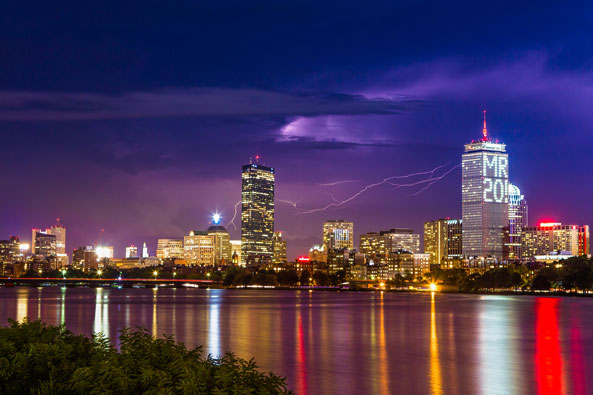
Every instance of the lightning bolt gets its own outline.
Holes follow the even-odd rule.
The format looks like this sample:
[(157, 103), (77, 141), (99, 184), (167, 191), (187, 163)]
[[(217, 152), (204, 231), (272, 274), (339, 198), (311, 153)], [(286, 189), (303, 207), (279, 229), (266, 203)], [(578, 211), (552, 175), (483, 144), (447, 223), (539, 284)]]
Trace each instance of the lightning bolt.
[(338, 181), (327, 183), (317, 183), (317, 185), (322, 186), (333, 186), (342, 184), (346, 183), (350, 183), (359, 182), (359, 180), (340, 180), (342, 181)]
[(300, 199), (294, 202), (289, 200), (280, 199), (276, 199), (277, 201), (289, 204), (294, 207), (294, 208), (298, 210), (297, 204), (303, 199)]
[(238, 214), (238, 207), (242, 202), (243, 201), (238, 201), (238, 202), (234, 204), (234, 214), (231, 220), (227, 223), (226, 227), (228, 227), (231, 223), (236, 231), (237, 229), (237, 227), (235, 223), (236, 218)]
[[(423, 184), (428, 184), (414, 195), (416, 195), (429, 188), (429, 186), (442, 179), (456, 168), (460, 166), (460, 164), (455, 166), (436, 178), (434, 175), (437, 171), (450, 165), (451, 162), (448, 163), (438, 166), (431, 170), (404, 175), (392, 176), (383, 179), (383, 180), (367, 185), (363, 188), (349, 197), (343, 200), (338, 200), (330, 194), (330, 196), (334, 201), (322, 207), (311, 209), (299, 209), (295, 204), (294, 208), (298, 210), (298, 214), (309, 214), (327, 210), (333, 207), (340, 207), (350, 202), (366, 192), (381, 185), (391, 185), (396, 189), (404, 187), (411, 187)], [(427, 176), (425, 179), (414, 182), (404, 184), (392, 182), (392, 180), (403, 179), (420, 176), (423, 175)]]
[(416, 196), (420, 194), (429, 188), (430, 186), (439, 181), (445, 177), (452, 172), (452, 171), (461, 166), (461, 164), (459, 164), (444, 172), (441, 176), (433, 178), (429, 183), (415, 193), (408, 195), (409, 196)]

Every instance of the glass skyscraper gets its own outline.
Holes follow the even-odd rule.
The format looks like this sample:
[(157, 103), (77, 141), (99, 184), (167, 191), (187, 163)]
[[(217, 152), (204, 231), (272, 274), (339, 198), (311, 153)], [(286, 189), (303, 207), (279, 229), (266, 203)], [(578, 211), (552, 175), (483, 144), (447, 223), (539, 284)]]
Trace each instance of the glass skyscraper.
[(242, 202), (241, 225), (241, 258), (243, 265), (254, 259), (260, 261), (266, 258), (273, 259), (274, 211), (275, 172), (273, 168), (251, 163), (242, 167)]
[(513, 184), (509, 184), (509, 219), (508, 236), (506, 244), (506, 256), (510, 259), (520, 259), (522, 255), (521, 250), (521, 245), (522, 229), (528, 226), (528, 210), (527, 203), (519, 188)]
[(489, 138), (486, 127), (485, 111), (484, 113), (483, 138), (465, 145), (465, 151), (462, 157), (462, 248), (464, 257), (488, 257), (503, 258), (504, 250), (505, 229), (508, 225), (509, 191), (508, 181), (509, 175), (508, 156), (505, 145)]

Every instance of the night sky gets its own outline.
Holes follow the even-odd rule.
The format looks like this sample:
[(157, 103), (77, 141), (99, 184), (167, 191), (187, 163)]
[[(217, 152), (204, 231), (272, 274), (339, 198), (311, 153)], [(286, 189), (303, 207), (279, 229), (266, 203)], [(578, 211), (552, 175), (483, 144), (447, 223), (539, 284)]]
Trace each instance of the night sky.
[[(591, 149), (593, 142), (593, 3), (447, 1), (391, 1), (275, 2), (139, 2), (130, 6), (114, 2), (82, 2), (68, 6), (46, 3), (9, 2), (0, 11), (0, 119), (1, 149), (0, 239), (16, 233), (28, 241), (31, 227), (48, 227), (59, 217), (68, 230), (67, 249), (99, 242), (116, 246), (116, 256), (122, 256), (125, 245), (147, 243), (153, 255), (158, 237), (181, 237), (191, 229), (206, 229), (210, 214), (218, 210), (227, 224), (240, 197), (241, 166), (257, 155), (276, 170), (276, 229), (284, 231), (290, 260), (321, 240), (321, 223), (328, 218), (354, 220), (357, 245), (359, 233), (397, 227), (411, 227), (421, 234), (423, 221), (461, 216), (461, 170), (457, 168), (422, 192), (423, 184), (395, 189), (385, 184), (373, 187), (346, 204), (309, 214), (300, 212), (284, 200), (297, 201), (297, 209), (313, 209), (350, 197), (363, 187), (391, 176), (427, 171), (444, 164), (439, 173), (460, 163), (464, 144), (481, 136), (482, 110), (487, 109), (489, 134), (508, 144), (511, 180), (527, 197), (531, 225), (548, 217), (564, 223), (593, 225), (593, 183)], [(232, 224), (228, 224), (232, 239), (241, 236)], [(333, 186), (318, 185), (338, 181), (350, 181)]]

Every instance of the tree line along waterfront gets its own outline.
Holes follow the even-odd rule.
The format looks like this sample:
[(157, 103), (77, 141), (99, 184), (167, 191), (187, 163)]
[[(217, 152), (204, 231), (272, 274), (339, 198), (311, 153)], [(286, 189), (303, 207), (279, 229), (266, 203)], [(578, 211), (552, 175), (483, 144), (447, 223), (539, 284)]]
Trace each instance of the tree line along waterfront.
[(436, 267), (422, 275), (398, 274), (387, 280), (381, 279), (365, 281), (355, 281), (350, 278), (345, 270), (339, 270), (331, 273), (325, 270), (297, 270), (293, 268), (280, 269), (251, 267), (245, 268), (236, 266), (214, 267), (160, 266), (119, 270), (111, 267), (86, 272), (76, 269), (55, 270), (42, 273), (32, 270), (24, 273), (20, 278), (37, 279), (37, 284), (44, 279), (87, 279), (102, 280), (144, 279), (146, 284), (150, 285), (150, 280), (159, 280), (160, 285), (169, 280), (177, 280), (177, 286), (183, 286), (183, 280), (210, 280), (201, 286), (230, 288), (263, 287), (285, 288), (316, 287), (357, 290), (400, 290), (426, 289), (456, 292), (518, 292), (549, 291), (571, 293), (588, 293), (593, 290), (593, 259), (582, 256), (547, 264), (537, 262), (478, 269), (465, 268), (443, 269)]

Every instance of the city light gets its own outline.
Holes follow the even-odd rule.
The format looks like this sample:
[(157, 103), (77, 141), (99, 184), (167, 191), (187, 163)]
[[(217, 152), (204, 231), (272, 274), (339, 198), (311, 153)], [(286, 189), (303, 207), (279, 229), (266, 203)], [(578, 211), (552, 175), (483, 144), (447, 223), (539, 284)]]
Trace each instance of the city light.
[(212, 215), (212, 219), (213, 223), (217, 225), (220, 224), (221, 219), (221, 215), (219, 213), (215, 213)]
[(430, 291), (434, 292), (438, 290), (437, 284), (435, 283), (430, 283), (429, 287)]
[(101, 269), (97, 270), (97, 274), (100, 278), (102, 274), (103, 273)]
[(20, 243), (19, 248), (20, 251), (23, 252), (29, 250), (30, 246), (28, 243)]

